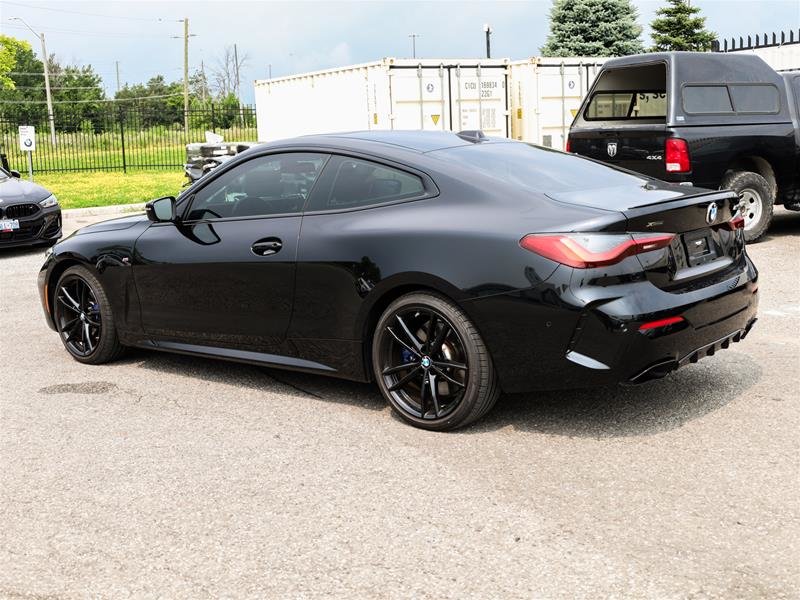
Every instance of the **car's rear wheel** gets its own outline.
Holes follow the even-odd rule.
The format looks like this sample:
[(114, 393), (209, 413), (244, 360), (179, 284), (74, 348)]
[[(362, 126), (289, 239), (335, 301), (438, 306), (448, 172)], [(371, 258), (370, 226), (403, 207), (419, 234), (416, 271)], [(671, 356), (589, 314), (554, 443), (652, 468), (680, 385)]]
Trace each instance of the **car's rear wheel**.
[(74, 266), (66, 270), (59, 279), (53, 295), (54, 311), (54, 320), (62, 342), (71, 356), (80, 362), (90, 364), (99, 364), (111, 361), (119, 357), (123, 350), (116, 333), (111, 306), (105, 293), (96, 277), (86, 267)]
[(385, 311), (379, 320), (373, 337), (372, 358), (375, 377), (383, 395), (401, 418), (417, 427), (438, 431), (455, 429), (469, 424), (485, 415), (495, 403), (500, 393), (497, 378), (489, 352), (475, 327), (461, 309), (443, 297), (428, 292), (419, 292), (406, 295), (394, 301)]
[(765, 234), (772, 220), (774, 204), (774, 191), (767, 180), (762, 176), (753, 172), (740, 171), (730, 173), (726, 178), (721, 187), (725, 189), (731, 189), (739, 195), (740, 201), (739, 205), (741, 213), (745, 218), (744, 229), (746, 242), (756, 242)]

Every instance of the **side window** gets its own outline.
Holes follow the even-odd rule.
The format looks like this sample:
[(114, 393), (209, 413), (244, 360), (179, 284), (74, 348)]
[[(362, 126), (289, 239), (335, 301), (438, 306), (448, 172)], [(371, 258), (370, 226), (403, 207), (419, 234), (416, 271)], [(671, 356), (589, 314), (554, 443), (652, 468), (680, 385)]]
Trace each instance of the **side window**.
[(727, 113), (733, 112), (731, 101), (727, 87), (723, 85), (719, 86), (703, 86), (693, 85), (683, 87), (683, 106), (686, 113), (693, 114), (704, 114)]
[(612, 91), (608, 92), (598, 92), (594, 94), (588, 105), (584, 115), (585, 119), (590, 121), (595, 120), (652, 119), (661, 119), (666, 116), (667, 102), (667, 96), (665, 91)]
[(425, 191), (422, 179), (416, 175), (397, 169), (364, 160), (340, 156), (334, 156), (326, 168), (325, 173), (306, 210), (310, 211), (346, 209), (392, 202), (422, 195)]
[(286, 153), (253, 158), (219, 175), (196, 193), (186, 218), (191, 221), (237, 217), (270, 216), (300, 212), (329, 155), (312, 153)]
[(737, 112), (773, 114), (779, 112), (780, 108), (779, 96), (777, 88), (771, 85), (748, 85), (739, 84), (735, 85), (730, 85), (729, 88), (735, 109)]

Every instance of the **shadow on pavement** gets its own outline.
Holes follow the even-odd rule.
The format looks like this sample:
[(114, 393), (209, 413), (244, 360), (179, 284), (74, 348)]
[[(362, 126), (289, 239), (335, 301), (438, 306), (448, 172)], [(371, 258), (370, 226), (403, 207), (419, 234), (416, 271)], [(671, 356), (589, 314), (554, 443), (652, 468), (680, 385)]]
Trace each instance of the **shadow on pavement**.
[(0, 261), (4, 259), (10, 259), (39, 254), (44, 262), (44, 254), (46, 250), (46, 246), (27, 246), (23, 247), (0, 247)]
[(773, 219), (768, 231), (761, 241), (768, 241), (790, 235), (796, 235), (800, 234), (800, 212), (795, 211), (791, 211), (776, 207)]
[[(508, 427), (525, 432), (533, 432), (564, 436), (601, 438), (652, 435), (674, 429), (721, 408), (744, 393), (762, 377), (761, 367), (747, 354), (731, 351), (681, 369), (665, 379), (634, 387), (619, 386), (580, 390), (544, 392), (526, 395), (502, 396), (494, 408), (482, 421), (455, 434), (477, 434)], [(258, 390), (280, 392), (282, 387), (318, 400), (357, 406), (376, 411), (385, 411), (385, 402), (374, 385), (347, 381), (316, 375), (278, 370), (201, 358), (135, 350), (122, 361), (161, 372), (193, 377), (213, 383), (224, 383)]]
[(290, 388), (296, 393), (321, 400), (363, 407), (373, 410), (384, 410), (386, 405), (378, 390), (372, 385), (322, 376), (256, 366), (219, 360), (135, 349), (129, 349), (124, 358), (118, 363), (138, 365), (142, 368), (172, 374), (193, 377), (202, 381), (240, 386), (255, 390), (270, 391), (279, 393), (287, 390), (281, 388)]
[(500, 399), (494, 410), (483, 420), (466, 431), (473, 433), (510, 426), (518, 430), (566, 436), (599, 438), (653, 435), (674, 429), (721, 408), (742, 395), (762, 377), (762, 369), (749, 355), (730, 351), (724, 356), (719, 356), (680, 369), (664, 379), (637, 386), (620, 386), (581, 390), (544, 392), (538, 394), (506, 396)]

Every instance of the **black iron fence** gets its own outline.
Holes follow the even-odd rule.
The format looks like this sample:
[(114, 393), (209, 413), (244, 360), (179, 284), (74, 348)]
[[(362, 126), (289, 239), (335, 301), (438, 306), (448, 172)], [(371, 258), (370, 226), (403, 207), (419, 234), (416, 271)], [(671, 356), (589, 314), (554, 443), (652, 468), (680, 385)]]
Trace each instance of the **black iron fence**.
[(781, 46), (800, 43), (800, 30), (789, 30), (787, 34), (784, 30), (779, 33), (772, 32), (771, 35), (767, 33), (751, 35), (743, 36), (728, 38), (723, 39), (722, 41), (716, 40), (712, 43), (712, 51), (717, 52), (723, 52)]
[(257, 141), (255, 108), (247, 106), (205, 104), (202, 108), (191, 108), (187, 112), (173, 107), (165, 114), (165, 107), (147, 105), (109, 102), (91, 108), (60, 104), (54, 106), (55, 141), (52, 139), (48, 117), (41, 104), (34, 105), (26, 111), (25, 107), (0, 105), (0, 152), (7, 156), (10, 168), (25, 172), (28, 166), (26, 153), (20, 150), (18, 131), (20, 125), (34, 126), (36, 130), (36, 149), (32, 154), (34, 172), (101, 171), (119, 171), (180, 168), (185, 163), (187, 143), (205, 141), (205, 132), (210, 131), (222, 135), (226, 141)]

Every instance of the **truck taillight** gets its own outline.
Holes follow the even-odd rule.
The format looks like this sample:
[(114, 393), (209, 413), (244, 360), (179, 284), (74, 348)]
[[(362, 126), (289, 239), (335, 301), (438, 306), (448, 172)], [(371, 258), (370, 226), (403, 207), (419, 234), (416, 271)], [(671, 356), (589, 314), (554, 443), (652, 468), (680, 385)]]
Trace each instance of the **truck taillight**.
[(521, 247), (551, 260), (576, 268), (584, 269), (611, 265), (620, 262), (626, 257), (668, 247), (675, 236), (674, 234), (654, 234), (644, 233), (622, 234), (592, 233), (564, 233), (562, 234), (528, 234), (519, 241)]
[(665, 157), (666, 171), (670, 173), (685, 173), (691, 171), (691, 163), (689, 155), (688, 145), (685, 140), (678, 138), (668, 138), (665, 143)]
[(571, 139), (568, 137), (566, 141), (565, 148), (565, 152), (570, 153), (572, 152), (571, 147)]

